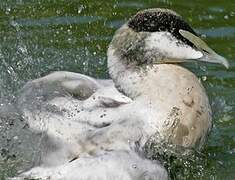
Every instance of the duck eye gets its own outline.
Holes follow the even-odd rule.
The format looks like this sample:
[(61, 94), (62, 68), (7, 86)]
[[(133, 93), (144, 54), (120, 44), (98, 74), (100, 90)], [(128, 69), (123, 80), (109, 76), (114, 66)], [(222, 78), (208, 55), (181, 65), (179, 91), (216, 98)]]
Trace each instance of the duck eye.
[(208, 54), (210, 53), (204, 49), (201, 51)]

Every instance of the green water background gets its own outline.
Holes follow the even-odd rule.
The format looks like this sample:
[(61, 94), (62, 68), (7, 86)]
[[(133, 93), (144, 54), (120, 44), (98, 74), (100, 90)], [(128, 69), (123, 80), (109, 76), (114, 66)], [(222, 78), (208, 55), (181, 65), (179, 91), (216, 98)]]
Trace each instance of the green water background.
[[(223, 180), (231, 180), (235, 179), (235, 1), (229, 0), (197, 0), (193, 1), (183, 0), (147, 0), (141, 1), (101, 0), (97, 1), (89, 0), (0, 0), (0, 103), (6, 103), (13, 99), (16, 95), (18, 90), (28, 81), (42, 76), (54, 71), (63, 70), (82, 73), (99, 78), (108, 78), (108, 74), (106, 66), (106, 51), (109, 43), (115, 30), (123, 24), (128, 18), (139, 10), (147, 8), (160, 7), (170, 8), (176, 11), (183, 16), (206, 41), (210, 46), (230, 61), (230, 69), (228, 70), (221, 66), (212, 64), (207, 65), (194, 63), (186, 65), (201, 79), (208, 93), (212, 107), (214, 127), (205, 148), (202, 153), (188, 160), (177, 160), (169, 171), (174, 179), (200, 179)], [(6, 174), (12, 174), (11, 169), (0, 170), (0, 176), (3, 180)]]

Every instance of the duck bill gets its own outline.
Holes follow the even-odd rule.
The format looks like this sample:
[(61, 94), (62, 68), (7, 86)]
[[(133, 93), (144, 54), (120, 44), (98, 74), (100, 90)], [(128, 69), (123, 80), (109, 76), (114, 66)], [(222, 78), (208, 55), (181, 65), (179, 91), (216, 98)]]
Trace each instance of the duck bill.
[(195, 45), (195, 46), (198, 50), (202, 52), (203, 56), (200, 58), (194, 60), (205, 62), (214, 63), (216, 63), (221, 64), (227, 68), (227, 69), (229, 68), (229, 64), (227, 60), (223, 57), (219, 55), (214, 51), (202, 40), (200, 38), (189, 32), (184, 30), (179, 30), (179, 33), (185, 38)]
[(220, 64), (224, 66), (228, 69), (229, 68), (229, 64), (227, 60), (223, 57), (217, 54), (203, 54), (205, 55), (201, 58), (197, 59), (199, 61), (211, 63), (216, 63)]

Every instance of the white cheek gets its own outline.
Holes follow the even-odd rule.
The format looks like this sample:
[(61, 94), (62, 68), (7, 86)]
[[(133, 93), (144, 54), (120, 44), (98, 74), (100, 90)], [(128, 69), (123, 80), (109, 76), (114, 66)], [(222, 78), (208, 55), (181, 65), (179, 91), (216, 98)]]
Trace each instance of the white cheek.
[(155, 49), (160, 53), (167, 57), (171, 58), (182, 59), (197, 59), (202, 57), (204, 55), (199, 51), (197, 51), (185, 44), (179, 44), (179, 41), (173, 36), (168, 32), (153, 32), (146, 40), (146, 49), (150, 50), (154, 50)]

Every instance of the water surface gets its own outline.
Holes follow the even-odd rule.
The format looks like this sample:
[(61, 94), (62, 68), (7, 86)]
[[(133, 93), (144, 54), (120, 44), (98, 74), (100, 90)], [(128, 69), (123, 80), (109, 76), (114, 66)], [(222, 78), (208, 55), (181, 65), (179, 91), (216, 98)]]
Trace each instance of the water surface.
[[(184, 0), (145, 0), (140, 1), (102, 0), (98, 1), (86, 0), (77, 1), (73, 0), (4, 0), (0, 2), (0, 103), (8, 103), (13, 101), (18, 90), (28, 81), (42, 76), (54, 71), (63, 70), (82, 73), (99, 78), (108, 78), (106, 63), (106, 50), (115, 30), (123, 24), (128, 18), (139, 10), (146, 8), (161, 7), (171, 8), (181, 14), (207, 42), (211, 47), (229, 60), (231, 67), (227, 70), (220, 66), (211, 64), (208, 65), (195, 63), (186, 65), (201, 79), (208, 93), (212, 107), (214, 126), (204, 151), (188, 159), (183, 159), (171, 160), (173, 165), (169, 170), (173, 179), (192, 179), (231, 180), (235, 179), (235, 60), (235, 2), (231, 1), (222, 1), (216, 0), (212, 1), (198, 0), (192, 2)], [(0, 162), (0, 178), (4, 179), (4, 177), (16, 173), (12, 170), (15, 164), (13, 159), (13, 163), (8, 166), (6, 162)]]

